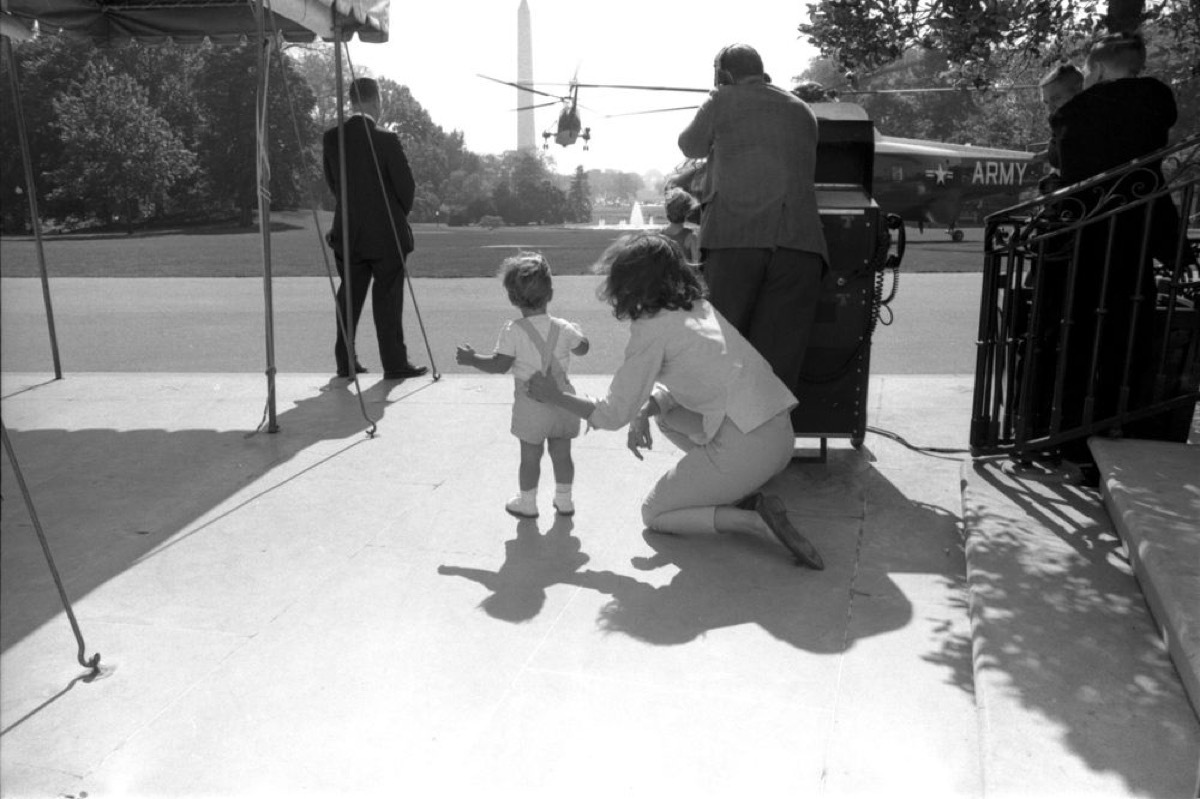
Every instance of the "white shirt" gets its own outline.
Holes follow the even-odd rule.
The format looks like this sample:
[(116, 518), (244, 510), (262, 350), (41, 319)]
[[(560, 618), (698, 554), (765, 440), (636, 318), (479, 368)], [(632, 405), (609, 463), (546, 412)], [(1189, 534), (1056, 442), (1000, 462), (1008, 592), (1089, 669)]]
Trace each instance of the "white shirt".
[[(499, 334), (495, 350), (496, 354), (511, 356), (515, 358), (511, 371), (516, 379), (525, 381), (535, 373), (541, 371), (543, 361), (540, 349), (521, 328), (516, 325), (515, 320), (506, 322)], [(585, 339), (579, 326), (569, 321), (553, 317), (553, 319), (561, 324), (561, 330), (555, 346), (553, 355), (563, 369), (564, 374), (568, 372), (571, 351)], [(550, 331), (552, 317), (546, 314), (539, 314), (527, 318), (544, 338), (548, 340)]]
[(710, 442), (726, 417), (745, 434), (798, 404), (794, 396), (754, 347), (707, 302), (697, 300), (692, 310), (661, 311), (653, 316), (633, 321), (623, 364), (619, 367), (605, 397), (599, 401), (588, 421), (592, 427), (615, 430), (630, 422), (652, 393), (663, 413), (678, 405), (702, 415), (702, 432), (691, 437), (699, 444)]

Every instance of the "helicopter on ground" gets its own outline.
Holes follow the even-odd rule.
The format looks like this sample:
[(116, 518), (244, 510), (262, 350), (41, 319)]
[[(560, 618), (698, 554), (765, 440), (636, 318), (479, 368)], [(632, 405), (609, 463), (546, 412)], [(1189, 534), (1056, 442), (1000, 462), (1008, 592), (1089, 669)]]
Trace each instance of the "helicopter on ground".
[(965, 213), (972, 213), (980, 220), (987, 214), (1018, 203), (1029, 192), (1036, 192), (1043, 170), (1035, 153), (1015, 150), (971, 146), (887, 136), (876, 131), (872, 195), (881, 208), (917, 225), (922, 232), (926, 223), (945, 225), (953, 241), (960, 242), (964, 233), (956, 225)]

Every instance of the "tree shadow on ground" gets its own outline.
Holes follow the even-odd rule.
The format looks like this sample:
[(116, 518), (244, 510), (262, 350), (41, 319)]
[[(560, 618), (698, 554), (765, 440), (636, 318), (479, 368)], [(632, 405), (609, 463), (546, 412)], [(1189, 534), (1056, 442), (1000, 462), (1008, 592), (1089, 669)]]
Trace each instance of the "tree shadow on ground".
[[(303, 398), (277, 416), (279, 433), (205, 429), (9, 429), (11, 442), (69, 598), (76, 601), (127, 569), (233, 495), (320, 441), (348, 439), (343, 451), (367, 441), (353, 436), (369, 427), (346, 380), (332, 380), (313, 396)], [(0, 534), (0, 652), (9, 648), (63, 610), (8, 457), (4, 457), (2, 522)], [(364, 391), (363, 399), (374, 416), (382, 418), (396, 384), (377, 383)]]
[[(1182, 795), (1195, 788), (1196, 724), (1111, 522), (1095, 491), (1064, 482), (1019, 480), (1006, 476), (996, 464), (977, 463), (968, 474), (964, 500), (968, 520), (976, 530), (969, 539), (976, 671), (987, 676), (992, 688), (1056, 725), (1065, 744), (1098, 773), (1117, 773), (1133, 795)], [(1186, 764), (1175, 774), (1161, 767), (1165, 763)]]

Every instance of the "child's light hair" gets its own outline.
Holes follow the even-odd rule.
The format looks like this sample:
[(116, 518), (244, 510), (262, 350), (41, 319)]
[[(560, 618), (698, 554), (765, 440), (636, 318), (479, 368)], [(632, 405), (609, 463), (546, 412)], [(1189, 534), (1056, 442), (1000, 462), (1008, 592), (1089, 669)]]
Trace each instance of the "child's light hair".
[(1095, 64), (1102, 64), (1116, 71), (1133, 76), (1137, 75), (1145, 68), (1146, 52), (1144, 39), (1137, 33), (1113, 33), (1105, 36), (1093, 44), (1084, 62), (1090, 71)]
[(520, 309), (535, 309), (543, 307), (548, 304), (553, 295), (552, 276), (548, 262), (540, 253), (521, 251), (516, 255), (505, 259), (500, 266), (499, 273), (511, 303)]
[(696, 200), (691, 194), (681, 188), (676, 187), (669, 190), (665, 196), (665, 210), (668, 221), (672, 223), (684, 223), (696, 206)]

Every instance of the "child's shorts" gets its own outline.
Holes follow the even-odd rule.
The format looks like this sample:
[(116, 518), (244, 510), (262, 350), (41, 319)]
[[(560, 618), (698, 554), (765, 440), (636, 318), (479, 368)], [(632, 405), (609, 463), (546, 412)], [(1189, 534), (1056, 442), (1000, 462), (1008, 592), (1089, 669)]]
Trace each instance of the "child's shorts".
[(578, 436), (581, 428), (581, 420), (578, 416), (556, 406), (539, 402), (527, 396), (524, 381), (515, 381), (514, 398), (511, 429), (512, 434), (522, 441), (533, 444), (539, 444), (550, 438), (574, 438)]

